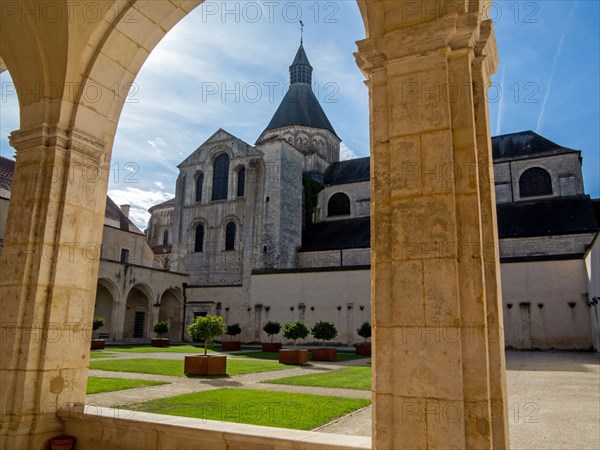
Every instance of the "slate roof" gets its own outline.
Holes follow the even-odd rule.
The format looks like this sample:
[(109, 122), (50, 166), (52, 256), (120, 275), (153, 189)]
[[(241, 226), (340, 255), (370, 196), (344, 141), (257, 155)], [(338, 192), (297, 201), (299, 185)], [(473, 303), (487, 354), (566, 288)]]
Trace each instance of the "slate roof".
[[(114, 202), (111, 198), (107, 196), (104, 225), (109, 226), (134, 233), (144, 235), (144, 233), (138, 228), (126, 217), (118, 206)], [(0, 156), (0, 198), (10, 199), (13, 177), (15, 165), (15, 161)]]
[(370, 248), (370, 217), (359, 218), (322, 222), (313, 225), (310, 230), (303, 233), (301, 252), (306, 251), (316, 251), (333, 250), (355, 248)]
[(149, 212), (151, 212), (157, 209), (168, 206), (174, 206), (175, 204), (175, 198), (173, 198), (166, 201), (153, 206), (150, 209), (149, 207)]
[(494, 161), (506, 159), (525, 158), (532, 156), (568, 153), (581, 153), (577, 150), (563, 147), (532, 131), (525, 131), (497, 136), (492, 138), (492, 151)]
[(306, 54), (302, 42), (292, 63), (292, 66), (299, 65), (304, 65), (309, 66), (311, 65)]
[(499, 238), (507, 238), (526, 237), (591, 233), (598, 231), (599, 227), (595, 216), (593, 204), (589, 194), (567, 197), (560, 197), (549, 199), (523, 202), (499, 204), (497, 207)]
[(15, 161), (5, 158), (0, 156), (0, 198), (2, 198), (10, 200), (11, 193), (11, 189), (15, 165)]
[(324, 185), (338, 185), (359, 182), (370, 181), (370, 157), (365, 157), (344, 161), (336, 162), (330, 165), (326, 171)]

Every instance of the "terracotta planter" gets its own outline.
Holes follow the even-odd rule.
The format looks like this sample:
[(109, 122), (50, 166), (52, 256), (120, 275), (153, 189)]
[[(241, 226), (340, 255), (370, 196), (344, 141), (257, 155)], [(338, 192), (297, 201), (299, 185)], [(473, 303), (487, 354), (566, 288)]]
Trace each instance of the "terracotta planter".
[(262, 352), (278, 352), (282, 347), (282, 343), (262, 343)]
[(63, 436), (58, 436), (50, 439), (49, 441), (51, 450), (72, 450), (76, 442), (76, 437), (65, 435), (61, 435)]
[(221, 342), (221, 347), (223, 351), (236, 351), (241, 349), (241, 342), (237, 341), (223, 341), (225, 342)]
[(304, 364), (308, 362), (308, 350), (304, 349), (297, 350), (287, 349), (280, 349), (279, 352), (279, 362), (284, 364), (288, 364), (297, 365)]
[(151, 341), (151, 346), (156, 347), (169, 347), (170, 343), (170, 339), (168, 338), (152, 338)]
[(100, 350), (105, 348), (105, 339), (92, 339), (91, 344), (91, 350)]
[(184, 369), (184, 374), (195, 375), (218, 375), (226, 373), (226, 365), (227, 357), (224, 355), (195, 355), (191, 356), (185, 356)]
[(365, 344), (356, 344), (355, 349), (355, 354), (359, 355), (370, 356), (371, 356), (371, 345), (372, 344), (369, 343)]
[(334, 348), (315, 348), (311, 350), (312, 361), (337, 361), (337, 350)]

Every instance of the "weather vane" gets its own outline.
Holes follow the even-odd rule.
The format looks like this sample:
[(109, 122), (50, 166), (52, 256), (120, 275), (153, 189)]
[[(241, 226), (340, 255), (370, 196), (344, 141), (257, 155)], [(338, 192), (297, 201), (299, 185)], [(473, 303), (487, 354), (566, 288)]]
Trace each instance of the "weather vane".
[(303, 31), (304, 25), (302, 21), (300, 19), (299, 22), (301, 26), (301, 46), (303, 43)]

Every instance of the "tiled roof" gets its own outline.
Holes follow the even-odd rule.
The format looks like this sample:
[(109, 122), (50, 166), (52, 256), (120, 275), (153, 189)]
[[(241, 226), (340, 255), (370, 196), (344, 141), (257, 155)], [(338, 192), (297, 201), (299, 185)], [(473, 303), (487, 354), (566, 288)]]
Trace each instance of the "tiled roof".
[(579, 153), (579, 151), (563, 147), (532, 131), (525, 131), (515, 133), (500, 135), (492, 138), (492, 149), (494, 161), (505, 159), (524, 158), (536, 155), (544, 155), (568, 153)]
[(321, 222), (313, 225), (310, 230), (303, 233), (302, 244), (300, 251), (319, 251), (358, 248), (366, 248), (370, 247), (370, 217), (360, 218)]
[(370, 180), (370, 158), (368, 157), (336, 162), (330, 165), (326, 171), (324, 185), (336, 185), (368, 181)]

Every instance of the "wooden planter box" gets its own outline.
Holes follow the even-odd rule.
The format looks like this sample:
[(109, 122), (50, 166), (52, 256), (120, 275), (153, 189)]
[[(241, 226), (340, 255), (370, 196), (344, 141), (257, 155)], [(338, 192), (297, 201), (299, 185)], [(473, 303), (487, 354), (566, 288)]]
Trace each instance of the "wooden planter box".
[(356, 344), (355, 349), (355, 354), (359, 355), (370, 356), (371, 356), (371, 345), (372, 344), (369, 343), (365, 344)]
[(221, 347), (223, 351), (236, 351), (241, 349), (241, 342), (239, 341), (223, 341), (225, 342), (221, 342)]
[(92, 339), (91, 344), (91, 350), (100, 350), (105, 348), (105, 339)]
[(287, 349), (280, 349), (279, 352), (279, 362), (285, 364), (290, 364), (295, 365), (306, 364), (308, 361), (308, 350), (304, 349), (297, 350)]
[(282, 347), (282, 343), (262, 343), (262, 352), (278, 352)]
[(334, 348), (315, 348), (311, 350), (312, 361), (337, 361), (337, 350)]
[(169, 347), (170, 343), (170, 339), (168, 338), (152, 338), (151, 341), (151, 346), (156, 347)]
[(217, 375), (226, 373), (226, 366), (227, 356), (223, 355), (195, 355), (191, 356), (185, 356), (184, 367), (184, 373), (188, 375)]

